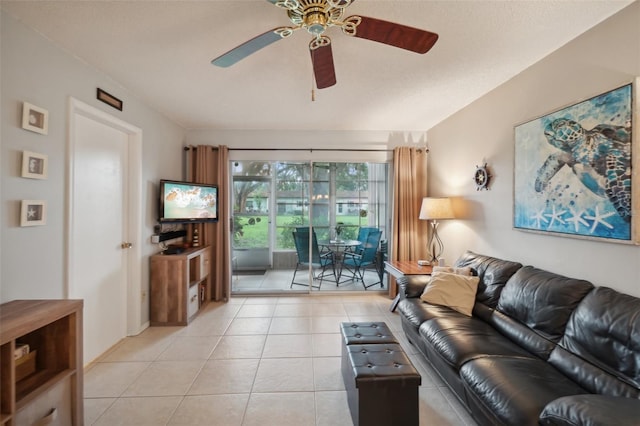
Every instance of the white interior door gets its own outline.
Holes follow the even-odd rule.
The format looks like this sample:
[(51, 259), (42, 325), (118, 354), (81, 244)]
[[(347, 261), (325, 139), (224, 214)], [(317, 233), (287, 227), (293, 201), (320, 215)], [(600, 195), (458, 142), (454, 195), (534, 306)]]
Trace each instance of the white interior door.
[(130, 209), (129, 168), (131, 136), (129, 132), (99, 117), (72, 112), (71, 128), (72, 154), (71, 187), (70, 260), (69, 265), (70, 297), (84, 299), (84, 364), (92, 361), (127, 335), (128, 321), (132, 316), (128, 306), (132, 286), (129, 268), (131, 260), (129, 244), (138, 244), (129, 225)]

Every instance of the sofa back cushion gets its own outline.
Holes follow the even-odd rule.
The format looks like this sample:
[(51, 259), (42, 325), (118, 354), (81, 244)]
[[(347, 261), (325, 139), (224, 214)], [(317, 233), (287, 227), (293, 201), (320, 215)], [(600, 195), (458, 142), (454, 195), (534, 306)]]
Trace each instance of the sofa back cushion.
[(497, 310), (526, 326), (541, 336), (553, 342), (558, 342), (564, 333), (565, 327), (571, 314), (585, 296), (593, 289), (593, 285), (588, 281), (570, 278), (530, 266), (525, 266), (516, 272), (507, 283), (502, 291)]
[(640, 299), (632, 296), (623, 294), (606, 287), (598, 287), (586, 296), (573, 313), (568, 322), (564, 335), (559, 344), (560, 348), (554, 351), (550, 362), (589, 391), (614, 396), (629, 396), (637, 398), (640, 393)]
[(543, 359), (547, 359), (564, 333), (565, 327), (570, 315), (587, 293), (592, 290), (593, 285), (587, 281), (569, 278), (529, 266), (525, 266), (516, 272), (503, 288), (497, 308), (490, 320), (491, 324), (502, 333), (528, 350)]
[(467, 250), (455, 263), (454, 267), (470, 267), (473, 273), (479, 277), (479, 282), (476, 297), (476, 301), (483, 303), (491, 308), (495, 308), (498, 302), (502, 289), (508, 280), (516, 271), (522, 267), (522, 264), (475, 253)]

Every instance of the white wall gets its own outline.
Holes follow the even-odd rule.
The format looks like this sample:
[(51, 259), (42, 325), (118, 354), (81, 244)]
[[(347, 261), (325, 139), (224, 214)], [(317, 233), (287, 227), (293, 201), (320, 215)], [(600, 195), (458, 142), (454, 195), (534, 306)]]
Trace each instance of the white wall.
[[(19, 298), (65, 298), (65, 243), (66, 187), (68, 100), (71, 96), (107, 112), (143, 130), (143, 220), (142, 239), (146, 242), (142, 248), (143, 258), (140, 263), (143, 290), (148, 290), (148, 256), (158, 250), (149, 241), (157, 215), (157, 185), (160, 178), (182, 178), (182, 148), (185, 130), (143, 104), (132, 92), (122, 87), (108, 77), (60, 49), (4, 12), (1, 12), (1, 95), (1, 130), (2, 144), (0, 158), (2, 179), (0, 197), (2, 202), (0, 230), (1, 242), (0, 301), (4, 302)], [(23, 100), (49, 110), (49, 135), (41, 135), (21, 129), (21, 113)], [(22, 150), (29, 150), (49, 155), (49, 176), (47, 180), (35, 180), (20, 178)], [(20, 199), (42, 199), (47, 201), (48, 209), (46, 226), (20, 228), (19, 223)], [(125, 101), (124, 110), (120, 112), (95, 99), (97, 86)], [(148, 320), (148, 299), (143, 299), (141, 324)]]
[[(469, 218), (441, 224), (440, 233), (445, 242), (446, 258), (450, 263), (466, 249), (494, 256), (515, 260), (569, 276), (587, 279), (597, 285), (605, 285), (640, 297), (640, 247), (629, 245), (529, 233), (512, 229), (514, 141), (514, 126), (559, 108), (607, 91), (629, 82), (640, 75), (640, 2), (636, 2), (579, 37), (501, 86), (433, 128), (428, 134), (431, 152), (429, 162), (430, 194), (460, 197), (458, 205), (468, 212)], [(476, 166), (486, 162), (492, 170), (493, 182), (489, 191), (476, 191), (472, 179)], [(637, 169), (635, 184), (640, 185)]]
[[(214, 130), (193, 130), (188, 132), (187, 143), (194, 145), (202, 144), (225, 145), (232, 149), (276, 149), (280, 151), (231, 151), (230, 155), (231, 159), (305, 160), (324, 161), (386, 161), (392, 159), (392, 151), (394, 147), (409, 144), (424, 144), (426, 133), (422, 132), (353, 131), (335, 131), (331, 130), (319, 131), (277, 130)], [(343, 150), (361, 150), (350, 153)]]

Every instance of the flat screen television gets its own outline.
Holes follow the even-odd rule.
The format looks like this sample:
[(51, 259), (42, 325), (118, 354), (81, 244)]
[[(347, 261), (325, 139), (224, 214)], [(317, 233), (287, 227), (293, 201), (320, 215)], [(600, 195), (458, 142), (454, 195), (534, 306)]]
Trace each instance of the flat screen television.
[(218, 187), (214, 184), (204, 184), (166, 180), (161, 180), (159, 190), (160, 199), (159, 212), (159, 221), (163, 223), (185, 223), (218, 222)]

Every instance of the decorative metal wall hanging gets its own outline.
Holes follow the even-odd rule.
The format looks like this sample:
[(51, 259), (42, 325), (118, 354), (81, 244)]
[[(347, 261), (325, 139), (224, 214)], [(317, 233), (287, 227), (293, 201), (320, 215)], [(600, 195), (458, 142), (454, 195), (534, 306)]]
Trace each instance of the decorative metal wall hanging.
[(476, 186), (476, 190), (480, 191), (480, 190), (484, 189), (488, 190), (489, 189), (488, 185), (492, 176), (490, 174), (487, 167), (487, 163), (483, 164), (485, 165), (480, 166), (476, 166), (476, 171), (475, 171), (473, 180), (474, 180)]

